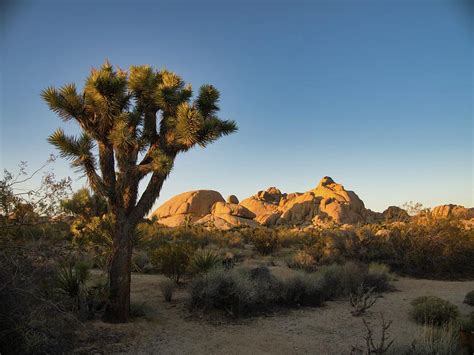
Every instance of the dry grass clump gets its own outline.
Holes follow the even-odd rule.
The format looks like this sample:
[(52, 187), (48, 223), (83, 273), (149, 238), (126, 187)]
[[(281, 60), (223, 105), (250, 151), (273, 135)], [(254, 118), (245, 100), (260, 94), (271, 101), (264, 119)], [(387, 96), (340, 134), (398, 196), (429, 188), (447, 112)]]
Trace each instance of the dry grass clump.
[(160, 289), (164, 298), (166, 302), (171, 302), (172, 300), (173, 295), (176, 288), (176, 285), (174, 281), (170, 280), (166, 280), (160, 283)]
[(423, 328), (421, 335), (413, 341), (411, 345), (407, 347), (398, 348), (393, 354), (411, 355), (424, 355), (443, 354), (450, 355), (459, 354), (460, 349), (459, 334), (459, 327), (452, 323), (446, 323), (441, 326), (436, 326), (427, 324)]
[(299, 250), (293, 255), (291, 257), (287, 262), (288, 267), (295, 269), (298, 269), (310, 272), (315, 270), (316, 266), (316, 261), (314, 257), (310, 253), (305, 250)]
[(419, 323), (436, 325), (439, 326), (454, 321), (458, 317), (459, 313), (457, 306), (447, 301), (435, 296), (424, 296), (414, 299), (411, 303), (412, 307), (411, 315), (414, 320)]

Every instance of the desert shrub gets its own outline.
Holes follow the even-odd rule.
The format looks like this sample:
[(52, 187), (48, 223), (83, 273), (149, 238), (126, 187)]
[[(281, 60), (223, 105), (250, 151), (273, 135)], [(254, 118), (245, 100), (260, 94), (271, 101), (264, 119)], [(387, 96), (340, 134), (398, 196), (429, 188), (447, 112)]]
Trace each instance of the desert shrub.
[(393, 251), (393, 258), (387, 262), (394, 270), (414, 276), (442, 277), (455, 278), (474, 275), (474, 269), (474, 231), (466, 230), (459, 221), (446, 219), (422, 222), (416, 220), (412, 222), (391, 227), (388, 241)]
[(296, 231), (287, 227), (281, 226), (274, 229), (278, 236), (279, 241), (281, 246), (285, 248), (292, 247), (296, 248), (300, 248), (314, 245), (320, 238), (321, 234), (320, 230), (302, 231)]
[(359, 316), (365, 313), (365, 311), (369, 309), (376, 303), (377, 299), (376, 295), (374, 295), (374, 289), (365, 287), (365, 284), (360, 284), (356, 292), (352, 292), (350, 295), (350, 303), (353, 309), (350, 313), (354, 316)]
[(349, 261), (342, 265), (342, 271), (341, 278), (342, 276), (343, 295), (349, 295), (354, 292), (356, 292), (361, 284), (364, 284), (367, 274), (367, 270), (365, 265), (364, 265)]
[(324, 295), (316, 278), (311, 275), (302, 273), (294, 275), (286, 280), (283, 285), (283, 293), (282, 298), (283, 304), (291, 307), (306, 306), (321, 306), (325, 299)]
[(471, 306), (474, 306), (474, 290), (467, 293), (464, 299), (464, 303), (465, 303)]
[(208, 230), (201, 226), (175, 227), (176, 228), (165, 227), (156, 223), (144, 222), (138, 225), (137, 230), (140, 235), (137, 246), (141, 249), (146, 250), (153, 250), (158, 248), (171, 242), (175, 242), (188, 244), (195, 248), (204, 248), (211, 243), (220, 244), (226, 244), (227, 242), (223, 231), (215, 230)]
[(264, 255), (268, 255), (276, 251), (279, 246), (280, 242), (279, 243), (279, 238), (276, 232), (269, 229), (259, 228), (254, 230), (251, 236), (251, 241), (254, 245), (256, 249), (260, 254)]
[(150, 257), (152, 264), (159, 268), (161, 272), (178, 283), (187, 270), (190, 264), (194, 249), (191, 245), (187, 243), (172, 242), (163, 245), (161, 247), (150, 252)]
[(270, 270), (264, 266), (249, 270), (243, 269), (221, 270), (215, 270), (196, 279), (191, 283), (190, 289), (193, 306), (206, 309), (220, 309), (233, 316), (248, 315), (265, 312), (276, 306), (294, 307), (305, 306), (320, 306), (323, 301), (323, 295), (315, 278), (307, 274), (299, 273), (287, 279), (280, 279), (271, 274)]
[(240, 270), (233, 269), (228, 271), (215, 270), (193, 280), (190, 286), (191, 300), (193, 306), (206, 309), (216, 309), (223, 310), (228, 314), (234, 316), (250, 313), (255, 308), (256, 300), (255, 284), (250, 279), (249, 274)]
[(343, 265), (330, 265), (321, 267), (317, 273), (296, 272), (287, 278), (279, 278), (273, 275), (267, 267), (260, 267), (252, 269), (223, 269), (213, 270), (208, 273), (196, 278), (192, 281), (189, 289), (193, 306), (205, 309), (218, 309), (223, 310), (232, 315), (247, 315), (264, 312), (278, 306), (289, 307), (312, 306), (319, 306), (326, 300), (348, 295), (363, 282), (366, 272), (365, 268), (354, 263), (349, 262)]
[(451, 303), (450, 302), (434, 296), (424, 296), (414, 299), (411, 303), (412, 307), (411, 314), (412, 318), (418, 323), (438, 325), (446, 324), (456, 319), (459, 313), (457, 306)]
[(365, 263), (377, 262), (385, 264), (398, 273), (419, 277), (444, 278), (464, 278), (474, 276), (474, 229), (468, 230), (458, 219), (444, 219), (440, 220), (423, 218), (412, 218), (409, 222), (390, 223), (382, 226), (373, 226), (353, 227), (347, 230), (328, 229), (323, 231), (323, 259), (317, 262), (340, 262), (344, 260), (353, 260)]
[(355, 292), (360, 284), (364, 282), (366, 271), (363, 267), (353, 262), (348, 262), (342, 265), (336, 264), (322, 266), (318, 271), (319, 277), (319, 283), (322, 291), (324, 292), (326, 299), (331, 299), (342, 296), (348, 296), (351, 292)]
[[(386, 321), (382, 312), (380, 316), (381, 319), (378, 334), (378, 338), (373, 326), (367, 321), (363, 318), (363, 323), (365, 327), (366, 331), (366, 335), (364, 337), (365, 342), (364, 346), (357, 345), (352, 347), (351, 355), (360, 355), (383, 354), (392, 353), (391, 349), (394, 342), (394, 340), (390, 339), (389, 330), (392, 324), (392, 320)], [(393, 352), (393, 354), (399, 355), (399, 352)]]
[(266, 310), (270, 308), (274, 305), (280, 302), (284, 288), (283, 282), (273, 275), (267, 267), (263, 266), (249, 270), (248, 272), (250, 280), (253, 281), (256, 299), (256, 306), (262, 310)]
[(309, 253), (305, 250), (298, 250), (287, 262), (288, 267), (295, 269), (298, 269), (306, 271), (312, 271), (314, 270), (316, 266), (316, 262), (314, 257)]
[(331, 265), (325, 265), (319, 268), (318, 272), (320, 289), (324, 292), (325, 299), (332, 299), (344, 295), (344, 287), (342, 277), (342, 267), (336, 263)]
[(376, 263), (371, 263), (368, 267), (367, 273), (364, 278), (364, 286), (369, 288), (373, 288), (375, 292), (383, 292), (391, 289), (390, 281), (392, 280), (392, 276), (391, 276), (389, 267), (387, 265)]
[(222, 264), (222, 260), (221, 260), (220, 256), (211, 250), (202, 250), (202, 249), (193, 254), (191, 261), (191, 269), (194, 273), (199, 274), (208, 272)]
[(170, 280), (166, 280), (166, 281), (160, 283), (160, 289), (164, 298), (166, 302), (171, 302), (173, 295), (174, 292), (176, 288), (176, 285), (174, 281)]

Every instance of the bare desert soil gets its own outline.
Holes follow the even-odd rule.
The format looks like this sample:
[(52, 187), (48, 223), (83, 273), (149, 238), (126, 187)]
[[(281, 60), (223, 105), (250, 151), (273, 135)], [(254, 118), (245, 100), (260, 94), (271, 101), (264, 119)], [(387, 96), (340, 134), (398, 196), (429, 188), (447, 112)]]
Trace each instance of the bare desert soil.
[[(229, 320), (223, 317), (211, 317), (190, 312), (187, 303), (187, 291), (179, 290), (170, 304), (165, 302), (159, 289), (159, 283), (165, 280), (164, 276), (135, 274), (132, 278), (132, 302), (136, 304), (145, 303), (146, 317), (138, 318), (127, 324), (110, 325), (97, 321), (87, 323), (89, 337), (84, 342), (89, 344), (82, 347), (77, 352), (86, 353), (146, 354), (340, 354), (349, 354), (352, 346), (358, 344), (362, 345), (365, 332), (361, 318), (352, 316), (350, 312), (351, 308), (347, 299), (331, 302), (320, 308), (304, 308), (286, 311), (279, 311), (271, 315), (235, 320)], [(379, 323), (381, 311), (386, 319), (393, 321), (390, 331), (391, 338), (399, 345), (408, 343), (421, 332), (422, 328), (411, 321), (408, 315), (411, 300), (419, 296), (434, 295), (450, 301), (459, 306), (461, 313), (465, 314), (473, 310), (467, 305), (462, 303), (466, 293), (474, 288), (474, 282), (420, 280), (400, 277), (393, 283), (397, 291), (385, 293), (367, 313), (365, 317), (374, 325)]]

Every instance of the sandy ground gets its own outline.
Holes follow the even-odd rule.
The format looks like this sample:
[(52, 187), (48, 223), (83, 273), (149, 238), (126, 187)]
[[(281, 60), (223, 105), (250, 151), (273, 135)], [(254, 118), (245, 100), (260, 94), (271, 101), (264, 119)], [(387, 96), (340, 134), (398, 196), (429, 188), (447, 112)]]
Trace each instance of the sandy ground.
[[(170, 303), (164, 302), (158, 285), (165, 278), (159, 275), (143, 275), (135, 274), (132, 280), (132, 302), (137, 303), (145, 302), (147, 316), (126, 324), (112, 325), (96, 321), (87, 324), (100, 341), (94, 341), (91, 345), (82, 348), (82, 352), (93, 353), (154, 354), (331, 354), (349, 354), (353, 345), (362, 344), (365, 331), (361, 318), (352, 316), (350, 312), (351, 308), (347, 299), (327, 303), (323, 308), (308, 308), (279, 312), (269, 316), (263, 316), (240, 320), (209, 320), (190, 312), (186, 305), (187, 295), (186, 290), (178, 290), (175, 299)], [(364, 317), (374, 325), (378, 323), (382, 311), (386, 320), (393, 320), (389, 333), (398, 345), (408, 343), (421, 332), (421, 327), (412, 322), (409, 318), (410, 301), (418, 296), (434, 295), (450, 301), (459, 306), (462, 315), (472, 311), (472, 307), (462, 303), (466, 293), (474, 288), (474, 282), (418, 280), (407, 278), (399, 278), (394, 283), (397, 291), (384, 294)]]

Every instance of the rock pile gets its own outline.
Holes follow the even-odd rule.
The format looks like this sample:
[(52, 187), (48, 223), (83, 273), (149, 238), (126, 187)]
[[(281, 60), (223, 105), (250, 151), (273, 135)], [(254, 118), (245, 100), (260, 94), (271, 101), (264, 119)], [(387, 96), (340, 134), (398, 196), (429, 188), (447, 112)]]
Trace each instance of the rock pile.
[[(219, 192), (211, 190), (200, 190), (183, 193), (172, 198), (157, 209), (152, 215), (156, 216), (161, 224), (172, 227), (183, 225), (190, 223), (226, 230), (234, 228), (248, 227), (271, 226), (309, 227), (330, 224), (346, 224), (392, 222), (406, 222), (411, 218), (404, 209), (392, 205), (382, 213), (375, 212), (365, 208), (363, 201), (359, 198), (355, 192), (347, 190), (326, 175), (315, 188), (303, 193), (282, 193), (277, 187), (271, 187), (239, 202), (235, 195), (230, 195), (225, 201)], [(474, 218), (474, 208), (469, 209), (456, 205), (445, 205), (436, 207), (432, 211), (432, 215), (437, 218), (456, 216), (467, 219)]]

